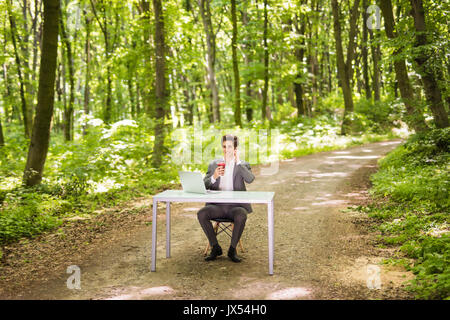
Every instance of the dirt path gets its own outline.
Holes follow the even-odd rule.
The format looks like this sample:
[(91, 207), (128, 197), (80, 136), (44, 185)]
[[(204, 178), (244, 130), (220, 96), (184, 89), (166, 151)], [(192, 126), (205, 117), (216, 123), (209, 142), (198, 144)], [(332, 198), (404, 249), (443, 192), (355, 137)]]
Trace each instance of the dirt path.
[[(249, 215), (242, 239), (246, 249), (244, 253), (237, 251), (244, 260), (239, 264), (232, 263), (225, 255), (212, 262), (204, 262), (202, 252), (206, 244), (206, 238), (198, 224), (196, 213), (203, 204), (172, 204), (172, 258), (165, 259), (165, 205), (161, 204), (158, 221), (158, 251), (157, 272), (150, 272), (151, 226), (142, 219), (119, 231), (112, 230), (105, 232), (105, 239), (86, 249), (85, 256), (75, 249), (73, 255), (43, 279), (38, 279), (26, 286), (17, 287), (13, 291), (5, 289), (0, 297), (11, 299), (399, 299), (410, 298), (401, 284), (412, 276), (401, 270), (389, 269), (378, 264), (384, 258), (393, 255), (391, 251), (374, 247), (375, 235), (366, 226), (368, 219), (361, 214), (344, 210), (350, 205), (364, 201), (368, 184), (368, 176), (376, 170), (377, 159), (396, 147), (401, 141), (395, 140), (354, 147), (345, 150), (324, 152), (280, 162), (279, 172), (272, 176), (259, 175), (260, 168), (253, 168), (257, 179), (248, 186), (248, 190), (275, 191), (275, 249), (274, 276), (268, 276), (267, 219), (266, 207), (262, 205), (253, 205), (254, 212)], [(65, 269), (70, 265), (78, 265), (81, 271), (81, 290), (67, 289), (66, 282), (68, 276)], [(381, 289), (376, 290), (367, 288), (368, 270), (370, 264), (381, 269)], [(151, 215), (151, 199), (144, 199), (141, 204), (146, 207), (144, 218)], [(218, 241), (226, 252), (230, 240), (223, 234)]]

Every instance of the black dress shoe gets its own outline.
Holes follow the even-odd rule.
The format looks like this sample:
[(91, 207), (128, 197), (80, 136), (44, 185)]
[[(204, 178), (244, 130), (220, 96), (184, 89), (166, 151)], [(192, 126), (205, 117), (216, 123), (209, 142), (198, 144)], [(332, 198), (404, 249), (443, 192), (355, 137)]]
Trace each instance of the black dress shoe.
[(237, 263), (240, 262), (241, 262), (241, 260), (236, 254), (236, 249), (231, 246), (230, 247), (228, 251), (228, 256), (232, 261)]
[(211, 261), (216, 259), (216, 257), (222, 255), (222, 250), (218, 243), (212, 247), (212, 249), (210, 255), (205, 258), (206, 261)]

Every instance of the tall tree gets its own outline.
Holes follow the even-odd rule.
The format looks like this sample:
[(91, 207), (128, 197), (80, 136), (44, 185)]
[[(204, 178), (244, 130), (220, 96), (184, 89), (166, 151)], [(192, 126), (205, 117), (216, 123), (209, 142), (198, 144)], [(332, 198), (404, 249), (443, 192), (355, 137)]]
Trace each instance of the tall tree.
[(161, 0), (153, 0), (153, 4), (155, 17), (155, 68), (156, 72), (155, 87), (155, 93), (156, 99), (155, 112), (156, 118), (154, 147), (152, 157), (152, 165), (155, 167), (160, 167), (164, 150), (164, 140), (165, 136), (164, 131), (165, 128), (164, 123), (164, 119), (166, 111), (167, 96), (166, 87), (166, 65), (165, 61), (166, 51), (164, 24), (164, 18)]
[(4, 138), (2, 124), (1, 117), (0, 120), (0, 147), (3, 146), (4, 146), (5, 142), (4, 143)]
[[(111, 72), (112, 65), (111, 60), (113, 53), (115, 43), (114, 39), (116, 38), (111, 39), (111, 31), (107, 28), (111, 25), (111, 21), (108, 18), (107, 9), (107, 5), (103, 0), (99, 0), (95, 3), (91, 0), (90, 0), (91, 6), (95, 17), (99, 25), (103, 35), (104, 39), (105, 48), (106, 68), (106, 78), (107, 82), (106, 97), (105, 109), (103, 111), (103, 118), (107, 124), (111, 121), (112, 111), (112, 70)], [(97, 12), (100, 11), (101, 15), (102, 16)]]
[(269, 75), (269, 59), (268, 36), (268, 0), (264, 0), (264, 25), (263, 38), (264, 60), (264, 85), (262, 93), (262, 109), (261, 107), (262, 115), (262, 120), (268, 119), (271, 120), (270, 109), (268, 103), (268, 97)]
[(198, 0), (198, 3), (203, 24), (204, 30), (206, 36), (207, 56), (206, 58), (207, 62), (208, 85), (211, 91), (212, 113), (213, 122), (220, 122), (220, 108), (218, 88), (216, 77), (215, 64), (216, 66), (216, 36), (213, 29), (212, 23), (210, 2), (212, 0)]
[[(143, 104), (143, 108), (146, 114), (151, 117), (155, 117), (154, 98), (154, 91), (155, 91), (153, 78), (154, 74), (154, 70), (152, 64), (151, 54), (154, 53), (153, 41), (152, 24), (150, 2), (146, 0), (141, 0), (139, 3), (138, 9), (141, 16), (140, 19), (140, 23), (143, 37), (142, 40), (145, 53), (142, 58), (143, 70), (144, 74), (137, 78), (136, 85), (137, 100), (136, 113), (139, 114), (140, 112), (139, 96), (142, 96)], [(138, 80), (144, 81), (142, 83)]]
[(341, 134), (347, 134), (349, 130), (350, 122), (348, 114), (354, 111), (354, 106), (352, 96), (351, 80), (353, 76), (352, 64), (355, 48), (356, 27), (357, 23), (359, 0), (354, 0), (353, 6), (351, 10), (349, 36), (349, 40), (347, 48), (347, 56), (345, 61), (344, 58), (344, 53), (342, 45), (342, 40), (340, 18), (340, 8), (337, 0), (332, 0), (332, 9), (334, 21), (334, 31), (336, 50), (336, 55), (338, 70), (338, 74), (344, 98), (345, 107), (341, 130)]
[(29, 138), (31, 133), (32, 119), (31, 109), (28, 105), (26, 97), (26, 89), (25, 91), (26, 82), (22, 71), (23, 65), (21, 57), (20, 59), (19, 49), (17, 43), (18, 32), (17, 29), (16, 20), (13, 12), (12, 11), (12, 4), (11, 0), (7, 0), (7, 7), (10, 24), (11, 30), (11, 36), (14, 49), (15, 60), (19, 79), (20, 87), (20, 92), (22, 111), (24, 126), (25, 137)]
[(309, 45), (308, 64), (310, 68), (310, 75), (312, 83), (310, 87), (311, 91), (311, 103), (308, 109), (309, 116), (311, 116), (311, 112), (313, 107), (315, 108), (317, 104), (318, 92), (318, 80), (317, 82), (318, 74), (318, 55), (319, 53), (317, 48), (319, 39), (318, 30), (318, 16), (320, 12), (320, 1), (312, 0), (311, 3), (311, 7), (312, 17), (308, 20), (310, 20), (309, 33), (308, 31)]
[[(34, 0), (34, 16), (32, 15), (30, 7), (28, 10), (31, 20), (31, 24), (30, 31), (25, 31), (33, 37), (32, 49), (29, 49), (29, 46), (27, 42), (26, 56), (29, 57), (31, 51), (32, 55), (32, 62), (30, 67), (25, 76), (27, 80), (28, 103), (29, 109), (30, 118), (32, 119), (33, 115), (33, 108), (31, 108), (38, 87), (34, 84), (36, 80), (38, 63), (39, 50), (39, 42), (41, 38), (41, 34), (42, 22), (37, 23), (40, 16), (41, 16), (42, 6), (42, 1), (38, 0)], [(26, 1), (24, 1), (24, 7), (26, 7)], [(27, 60), (31, 60), (28, 57)]]
[(234, 89), (235, 97), (234, 106), (235, 104), (234, 113), (235, 121), (236, 125), (242, 127), (241, 114), (241, 108), (240, 87), (239, 62), (237, 56), (237, 38), (238, 32), (237, 28), (236, 5), (236, 0), (231, 0), (231, 5), (232, 27), (232, 58), (233, 62), (234, 84)]
[(66, 55), (69, 72), (69, 101), (67, 107), (65, 103), (64, 116), (64, 136), (66, 141), (70, 141), (73, 140), (73, 133), (72, 131), (73, 123), (75, 91), (74, 76), (74, 65), (72, 49), (72, 45), (69, 40), (68, 35), (66, 29), (65, 22), (66, 18), (61, 7), (59, 16), (60, 20), (60, 32), (62, 41), (64, 44)]
[(362, 27), (363, 35), (361, 45), (361, 52), (363, 63), (363, 71), (364, 87), (366, 95), (366, 99), (372, 99), (372, 93), (370, 85), (369, 76), (368, 52), (368, 28), (366, 25), (368, 18), (367, 8), (368, 0), (363, 0), (363, 4), (362, 17), (363, 15)]
[[(87, 116), (90, 112), (89, 103), (91, 86), (90, 88), (91, 68), (91, 25), (92, 17), (88, 15), (88, 11), (84, 7), (83, 12), (85, 19), (86, 36), (85, 39), (85, 62), (86, 66), (85, 73), (84, 93), (83, 108), (84, 112)], [(86, 126), (83, 127), (83, 134), (86, 134)]]
[(23, 181), (24, 185), (29, 186), (33, 186), (40, 183), (48, 150), (50, 135), (50, 129), (53, 112), (55, 88), (56, 66), (58, 42), (60, 0), (44, 0), (44, 12), (43, 33), (42, 50), (39, 77), (38, 100), (31, 138), (26, 165), (24, 172)]
[(421, 76), (427, 101), (433, 115), (435, 123), (438, 128), (445, 128), (449, 126), (448, 114), (446, 112), (441, 92), (434, 73), (433, 68), (430, 64), (430, 60), (432, 53), (428, 47), (429, 43), (427, 39), (427, 28), (424, 9), (422, 0), (411, 0), (412, 9), (411, 13), (414, 19), (415, 33), (415, 42), (414, 46), (418, 49), (414, 59), (417, 65), (417, 71)]
[[(401, 58), (402, 53), (402, 49), (398, 47), (394, 51), (394, 58), (393, 60), (394, 68), (398, 85), (403, 102), (405, 104), (407, 116), (405, 118), (406, 123), (417, 132), (423, 131), (428, 129), (423, 115), (417, 107), (416, 99), (414, 96), (413, 89), (410, 82), (406, 65), (404, 58)], [(395, 24), (391, 0), (380, 0), (379, 4), (384, 18), (385, 30), (387, 37), (394, 40), (397, 36), (395, 33)]]
[[(245, 91), (244, 100), (246, 116), (248, 123), (253, 119), (253, 108), (251, 107), (252, 87), (252, 80), (249, 75), (245, 85)], [(248, 70), (250, 66), (251, 47), (252, 49), (251, 41), (249, 37), (250, 32), (245, 32), (244, 43), (244, 47), (245, 51), (244, 56), (245, 68)], [(244, 7), (241, 15), (244, 28), (245, 31), (248, 27), (250, 20), (248, 10), (248, 0), (244, 1)]]
[[(4, 84), (4, 91), (2, 96), (6, 122), (10, 122), (10, 121), (14, 116), (15, 104), (11, 103), (12, 93), (12, 84), (10, 80), (9, 67), (6, 61), (2, 65), (2, 73)], [(4, 28), (4, 34), (2, 46), (5, 53), (7, 52), (7, 35), (6, 28)], [(9, 111), (9, 106), (12, 106), (11, 117)], [(20, 113), (17, 112), (17, 116), (20, 117)]]
[[(306, 19), (305, 15), (301, 12), (300, 17), (296, 14), (295, 16), (294, 25), (296, 32), (299, 37), (299, 42), (294, 52), (296, 57), (298, 68), (297, 66), (297, 71), (296, 78), (294, 82), (294, 90), (296, 98), (297, 117), (299, 117), (306, 114), (304, 105), (303, 72), (303, 63), (305, 48), (305, 39)], [(299, 3), (302, 5), (306, 4), (306, 0), (303, 0)], [(299, 19), (301, 24), (299, 28), (299, 26)]]
[(374, 30), (370, 29), (369, 30), (371, 45), (371, 47), (373, 66), (372, 84), (375, 102), (380, 100), (380, 79), (381, 73), (379, 69), (380, 53), (380, 45), (376, 43), (375, 42)]

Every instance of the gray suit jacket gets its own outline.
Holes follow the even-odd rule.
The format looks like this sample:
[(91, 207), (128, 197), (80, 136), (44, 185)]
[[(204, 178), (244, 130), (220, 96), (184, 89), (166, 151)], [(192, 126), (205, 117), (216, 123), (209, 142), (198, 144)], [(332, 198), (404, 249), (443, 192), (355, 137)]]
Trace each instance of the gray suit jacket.
[[(256, 178), (253, 174), (249, 163), (241, 160), (241, 163), (238, 165), (235, 164), (233, 174), (233, 191), (246, 191), (245, 183), (251, 183)], [(206, 189), (219, 190), (220, 176), (217, 178), (214, 184), (211, 183), (211, 179), (216, 169), (219, 162), (223, 162), (225, 159), (214, 159), (209, 165), (207, 173), (204, 179)], [(240, 206), (246, 209), (248, 213), (252, 212), (252, 208), (250, 204), (246, 203), (229, 203), (229, 205)], [(206, 205), (211, 204), (218, 204), (216, 203), (206, 203)]]

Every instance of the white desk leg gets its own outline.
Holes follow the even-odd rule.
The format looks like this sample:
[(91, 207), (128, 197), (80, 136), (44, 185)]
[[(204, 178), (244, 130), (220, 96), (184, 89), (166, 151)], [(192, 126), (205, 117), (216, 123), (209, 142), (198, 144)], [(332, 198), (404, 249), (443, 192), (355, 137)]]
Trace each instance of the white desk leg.
[(170, 234), (171, 228), (170, 221), (171, 223), (170, 212), (170, 203), (168, 200), (166, 203), (166, 258), (170, 258), (170, 248), (171, 250), (170, 243)]
[(152, 253), (151, 270), (152, 272), (156, 271), (156, 258), (157, 238), (157, 201), (155, 198), (153, 201), (153, 207), (152, 226)]
[(268, 203), (268, 236), (269, 256), (269, 274), (273, 276), (273, 270), (274, 250), (274, 208), (273, 199), (272, 201)]

